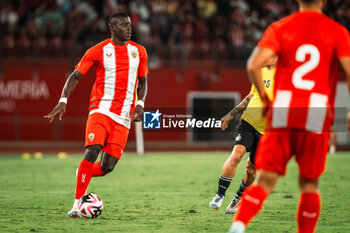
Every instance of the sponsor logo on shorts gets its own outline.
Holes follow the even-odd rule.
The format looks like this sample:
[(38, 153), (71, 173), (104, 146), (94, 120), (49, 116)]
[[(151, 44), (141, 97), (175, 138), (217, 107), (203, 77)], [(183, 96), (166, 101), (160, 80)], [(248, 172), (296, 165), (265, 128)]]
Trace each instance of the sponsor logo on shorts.
[(241, 139), (241, 134), (239, 134), (237, 135), (235, 140), (238, 141), (242, 140)]
[(89, 139), (92, 143), (93, 139), (94, 141), (95, 135), (94, 133), (90, 133), (88, 136)]

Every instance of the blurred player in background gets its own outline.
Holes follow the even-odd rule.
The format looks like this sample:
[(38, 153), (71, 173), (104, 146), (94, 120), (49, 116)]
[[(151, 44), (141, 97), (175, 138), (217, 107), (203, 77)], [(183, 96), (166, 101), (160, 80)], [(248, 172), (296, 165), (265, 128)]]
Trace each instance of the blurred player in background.
[[(266, 120), (261, 117), (262, 101), (253, 83), (251, 89), (251, 90), (241, 103), (234, 108), (226, 115), (221, 120), (221, 127), (224, 131), (228, 126), (229, 122), (238, 114), (242, 113), (240, 125), (238, 129), (238, 133), (235, 139), (235, 145), (230, 156), (225, 162), (218, 184), (218, 190), (216, 195), (209, 204), (211, 208), (218, 209), (221, 207), (227, 190), (236, 172), (237, 167), (246, 152), (250, 152), (246, 165), (245, 173), (240, 185), (239, 189), (236, 194), (227, 207), (225, 213), (228, 214), (233, 214), (235, 213), (242, 194), (245, 189), (254, 182), (256, 176), (255, 165), (254, 167), (256, 149), (261, 135), (265, 128), (265, 122)], [(273, 58), (268, 64), (268, 66), (261, 69), (263, 81), (263, 86), (271, 101), (273, 97), (273, 86), (275, 70), (274, 66), (276, 62), (276, 58)]]
[[(109, 17), (108, 25), (111, 32), (111, 38), (101, 42), (88, 50), (75, 68), (74, 72), (68, 78), (63, 89), (61, 97), (56, 107), (45, 117), (50, 119), (51, 123), (56, 115), (61, 120), (66, 110), (67, 99), (75, 88), (82, 76), (88, 72), (92, 67), (96, 67), (96, 80), (91, 93), (89, 115), (86, 126), (85, 141), (85, 154), (77, 172), (77, 182), (75, 194), (75, 199), (72, 210), (67, 214), (71, 217), (80, 217), (77, 205), (79, 200), (85, 193), (89, 184), (91, 177), (102, 176), (112, 171), (122, 155), (128, 136), (131, 121), (141, 121), (143, 116), (144, 101), (147, 93), (147, 56), (145, 48), (131, 41), (131, 22), (129, 16), (124, 13), (115, 13)], [(102, 153), (100, 161), (95, 162), (102, 148)]]
[[(256, 159), (256, 167), (258, 171), (257, 185), (250, 185), (243, 194), (239, 209), (229, 232), (240, 233), (245, 231), (245, 227), (260, 210), (267, 197), (272, 191), (280, 175), (285, 175), (287, 164), (293, 154), (299, 167), (299, 184), (301, 193), (297, 215), (298, 233), (314, 233), (320, 212), (321, 203), (318, 188), (319, 178), (324, 171), (328, 147), (329, 131), (334, 118), (334, 104), (337, 79), (338, 60), (345, 71), (349, 88), (350, 90), (350, 39), (349, 32), (342, 26), (323, 14), (322, 9), (325, 0), (298, 0), (299, 6), (299, 12), (295, 13), (272, 24), (266, 31), (256, 50), (252, 54), (248, 62), (247, 68), (248, 76), (256, 86), (265, 106), (263, 113), (268, 116), (266, 133), (262, 136), (258, 147)], [(278, 56), (275, 80), (274, 100), (271, 104), (261, 84), (260, 68), (270, 59), (276, 55)], [(348, 115), (349, 124), (350, 115)]]
[(330, 133), (329, 142), (329, 153), (331, 154), (335, 154), (336, 152), (336, 151), (337, 135), (333, 128), (332, 126), (332, 129)]

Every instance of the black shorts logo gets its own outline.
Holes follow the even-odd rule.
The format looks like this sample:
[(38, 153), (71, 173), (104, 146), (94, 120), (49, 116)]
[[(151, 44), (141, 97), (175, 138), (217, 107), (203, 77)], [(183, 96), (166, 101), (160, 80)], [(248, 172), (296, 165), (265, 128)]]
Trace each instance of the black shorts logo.
[(235, 139), (237, 142), (241, 140), (242, 138), (240, 132), (236, 137), (236, 139)]

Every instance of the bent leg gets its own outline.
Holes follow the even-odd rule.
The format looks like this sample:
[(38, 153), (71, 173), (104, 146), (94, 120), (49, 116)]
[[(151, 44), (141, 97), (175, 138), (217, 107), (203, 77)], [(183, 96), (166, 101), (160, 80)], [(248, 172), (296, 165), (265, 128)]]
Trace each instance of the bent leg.
[(108, 173), (112, 171), (119, 160), (120, 159), (116, 158), (109, 154), (103, 151), (101, 157), (100, 161), (94, 163), (92, 171), (92, 177), (97, 177), (104, 176)]
[(234, 176), (235, 175), (237, 166), (242, 159), (246, 151), (246, 147), (242, 145), (235, 145), (230, 156), (226, 161), (223, 167), (221, 175), (219, 179), (218, 185), (218, 189), (217, 194), (224, 196), (225, 196), (226, 192), (226, 191), (230, 185), (231, 181)]
[(80, 199), (85, 193), (89, 184), (91, 179), (93, 166), (101, 149), (101, 145), (92, 145), (87, 147), (86, 148), (84, 158), (80, 164), (78, 171), (77, 178), (76, 190), (75, 199)]
[(243, 176), (243, 181), (246, 186), (247, 186), (251, 185), (254, 181), (256, 177), (256, 171), (255, 166), (249, 159), (246, 164), (244, 178)]
[(298, 233), (313, 233), (315, 230), (320, 213), (321, 204), (321, 200), (320, 195), (318, 192), (318, 187), (319, 179), (305, 179), (300, 174), (299, 179), (299, 183), (301, 192), (297, 214)]
[(249, 158), (246, 163), (245, 171), (244, 176), (241, 182), (239, 189), (236, 194), (235, 197), (235, 198), (239, 200), (241, 197), (246, 188), (251, 185), (254, 181), (256, 176), (256, 170), (254, 164), (250, 162)]
[(235, 145), (230, 156), (226, 161), (222, 170), (222, 172), (218, 182), (218, 189), (217, 193), (213, 199), (209, 204), (210, 207), (216, 209), (220, 208), (223, 202), (224, 196), (225, 198), (226, 191), (230, 185), (233, 177), (236, 171), (236, 168), (238, 164), (241, 160), (246, 150), (245, 146), (241, 145)]
[(258, 172), (257, 185), (252, 185), (246, 189), (242, 196), (240, 207), (234, 218), (234, 222), (230, 229), (230, 232), (234, 232), (239, 229), (245, 229), (246, 225), (258, 214), (264, 203), (267, 197), (272, 191), (278, 179), (279, 175), (284, 175), (286, 171), (286, 167), (291, 155), (291, 150), (290, 139), (293, 138), (290, 132), (269, 131), (262, 135), (260, 139), (255, 160), (255, 165)]
[(99, 177), (104, 176), (107, 174), (103, 172), (101, 168), (101, 162), (102, 158), (101, 156), (101, 160), (96, 162), (93, 164), (92, 173), (92, 177)]
[[(321, 176), (325, 169), (328, 147), (329, 133), (325, 132), (318, 134), (310, 132), (299, 132), (295, 138), (297, 142), (296, 149), (296, 159), (299, 169), (299, 182), (301, 193), (299, 202), (299, 206), (297, 214), (298, 230), (299, 233), (314, 232), (315, 230), (320, 213), (321, 205), (320, 197), (318, 190), (319, 177)], [(309, 146), (311, 145), (318, 145), (316, 146)]]
[(101, 170), (106, 174), (112, 171), (113, 171), (114, 168), (119, 160), (119, 159), (105, 152), (102, 153), (100, 168), (101, 166)]
[(264, 170), (260, 170), (258, 178), (258, 185), (252, 185), (246, 189), (243, 195), (241, 200), (240, 207), (237, 212), (234, 219), (234, 225), (240, 224), (245, 226), (251, 221), (254, 216), (256, 216), (262, 207), (264, 202), (273, 189), (278, 179), (278, 173), (273, 172)]
[(239, 164), (243, 157), (246, 152), (246, 147), (242, 145), (235, 145), (230, 156), (226, 161), (223, 167), (221, 175), (226, 177), (233, 178), (236, 172), (237, 165)]

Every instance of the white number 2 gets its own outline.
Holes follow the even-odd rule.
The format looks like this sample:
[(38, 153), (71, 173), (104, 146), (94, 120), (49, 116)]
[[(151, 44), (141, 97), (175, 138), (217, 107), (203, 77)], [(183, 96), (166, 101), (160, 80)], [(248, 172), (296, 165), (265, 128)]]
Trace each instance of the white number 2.
[[(304, 90), (312, 90), (315, 85), (315, 81), (311, 80), (307, 80), (303, 79), (304, 76), (313, 70), (319, 65), (320, 59), (320, 53), (318, 49), (314, 45), (308, 44), (304, 44), (297, 49), (295, 57), (296, 61), (301, 62), (305, 62), (297, 68), (295, 70), (292, 77), (292, 82), (295, 87), (296, 88)], [(323, 132), (324, 123), (326, 118), (326, 114), (328, 103), (328, 96), (324, 94), (312, 92), (309, 99), (308, 104), (308, 108), (307, 119), (305, 123), (305, 130), (312, 132), (319, 133)], [(277, 89), (273, 106), (272, 119), (272, 125), (274, 128), (287, 127), (288, 125), (289, 108), (292, 100), (293, 91), (287, 90), (278, 90)], [(305, 61), (308, 54), (310, 55), (310, 59), (306, 62)]]
[(315, 85), (315, 81), (309, 80), (304, 80), (303, 77), (305, 75), (311, 71), (318, 66), (320, 59), (320, 53), (318, 49), (314, 45), (308, 44), (304, 44), (297, 49), (295, 59), (299, 62), (304, 62), (307, 54), (310, 54), (310, 59), (305, 63), (301, 65), (293, 72), (292, 81), (293, 84), (296, 88), (306, 90), (312, 90)]

